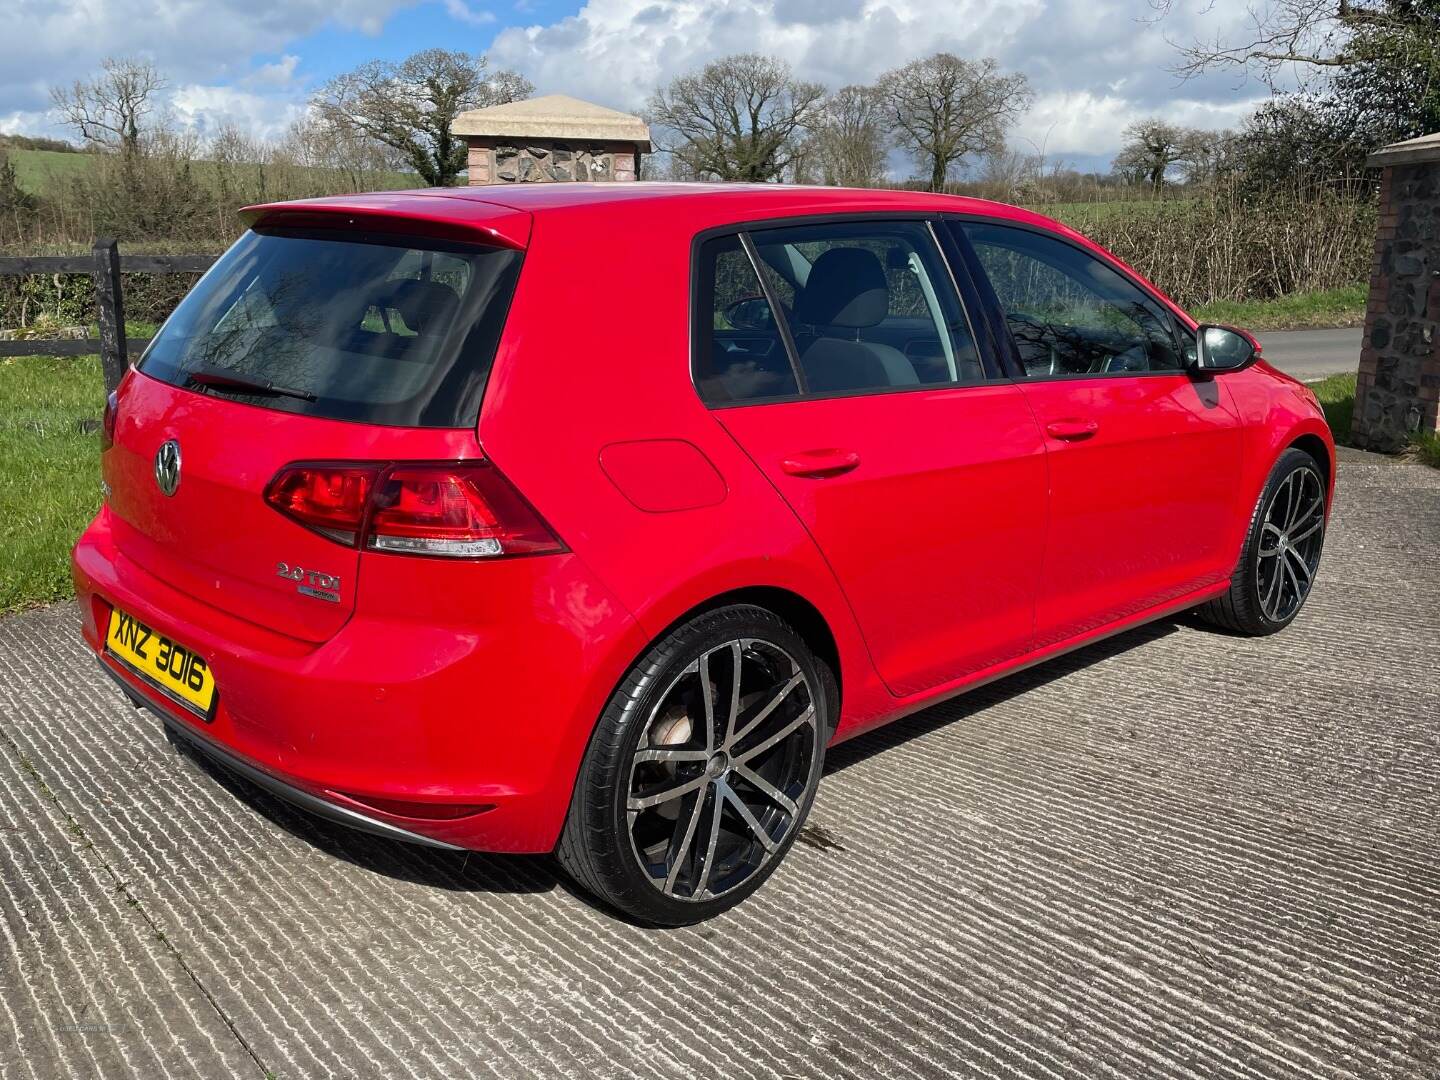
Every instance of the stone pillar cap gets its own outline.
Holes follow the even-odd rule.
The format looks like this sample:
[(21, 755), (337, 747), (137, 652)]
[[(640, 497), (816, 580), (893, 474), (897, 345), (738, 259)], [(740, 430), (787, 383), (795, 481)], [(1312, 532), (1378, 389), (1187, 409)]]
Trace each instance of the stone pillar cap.
[(1368, 167), (1382, 167), (1394, 165), (1440, 161), (1440, 132), (1430, 134), (1386, 146), (1368, 156), (1366, 163)]
[(545, 96), (459, 113), (451, 128), (455, 134), (468, 137), (512, 139), (516, 141), (543, 140), (594, 142), (626, 142), (636, 144), (638, 151), (649, 152), (651, 148), (649, 127), (638, 117), (564, 95)]

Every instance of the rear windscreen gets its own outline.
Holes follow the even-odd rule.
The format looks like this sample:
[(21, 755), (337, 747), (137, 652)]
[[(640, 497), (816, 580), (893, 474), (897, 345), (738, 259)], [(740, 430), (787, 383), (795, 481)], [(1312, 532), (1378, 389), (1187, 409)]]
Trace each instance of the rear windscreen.
[(181, 302), (137, 365), (146, 374), (180, 386), (250, 404), (326, 418), (416, 427), (473, 427), (519, 271), (521, 253), (509, 249), (374, 235), (256, 230), (244, 235)]

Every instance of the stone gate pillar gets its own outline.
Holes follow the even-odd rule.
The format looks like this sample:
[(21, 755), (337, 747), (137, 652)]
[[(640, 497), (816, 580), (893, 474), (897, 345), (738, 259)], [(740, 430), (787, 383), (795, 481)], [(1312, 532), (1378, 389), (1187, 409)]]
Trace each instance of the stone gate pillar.
[(1434, 432), (1437, 427), (1437, 405), (1440, 401), (1440, 132), (1386, 147), (1371, 155), (1367, 164), (1382, 168), (1378, 226), (1352, 428), (1355, 444), (1372, 449), (1391, 451), (1400, 449), (1416, 431)]
[(651, 150), (648, 126), (640, 118), (562, 95), (551, 95), (465, 112), (458, 115), (451, 130), (467, 139), (470, 186), (567, 181), (635, 181), (639, 176), (641, 155)]

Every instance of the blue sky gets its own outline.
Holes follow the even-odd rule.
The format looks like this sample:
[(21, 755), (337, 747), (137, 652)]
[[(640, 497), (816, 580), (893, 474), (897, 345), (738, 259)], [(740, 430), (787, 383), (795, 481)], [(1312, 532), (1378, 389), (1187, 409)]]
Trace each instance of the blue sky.
[(333, 75), (374, 57), (397, 59), (431, 46), (489, 53), (494, 63), (529, 76), (541, 93), (564, 93), (635, 111), (657, 84), (727, 52), (758, 51), (783, 57), (802, 75), (834, 86), (872, 80), (884, 70), (942, 48), (968, 57), (995, 56), (1005, 68), (1028, 74), (1037, 103), (1011, 139), (1018, 150), (1039, 150), (1081, 168), (1106, 168), (1127, 122), (1152, 114), (1207, 128), (1232, 127), (1266, 93), (1262, 86), (1219, 76), (1180, 84), (1169, 69), (1176, 57), (1174, 42), (1240, 30), (1248, 20), (1247, 0), (1180, 0), (1163, 23), (1145, 0), (531, 0), (5, 0), (7, 33), (0, 41), (0, 131), (63, 135), (48, 107), (48, 86), (90, 76), (105, 55), (144, 56), (162, 70), (170, 81), (166, 104), (175, 121), (207, 133), (227, 121), (262, 135), (278, 134), (301, 112), (311, 91)]

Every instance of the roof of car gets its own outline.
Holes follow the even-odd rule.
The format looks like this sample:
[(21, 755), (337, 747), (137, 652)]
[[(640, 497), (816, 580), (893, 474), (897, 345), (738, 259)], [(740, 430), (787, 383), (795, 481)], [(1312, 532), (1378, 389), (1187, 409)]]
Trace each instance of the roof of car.
[(529, 220), (553, 215), (611, 215), (623, 209), (627, 218), (640, 210), (656, 229), (681, 222), (702, 229), (720, 225), (780, 218), (893, 211), (982, 215), (1026, 223), (1074, 236), (1079, 236), (1061, 223), (1019, 207), (987, 200), (906, 190), (772, 184), (640, 182), (595, 183), (571, 182), (421, 189), (336, 196), (246, 207), (241, 216), (245, 223), (325, 214), (361, 214), (481, 232), (500, 242), (523, 249), (530, 234)]
[(473, 204), (488, 204), (526, 213), (648, 203), (663, 204), (667, 210), (680, 210), (686, 202), (714, 209), (716, 203), (724, 203), (727, 210), (744, 208), (743, 217), (754, 217), (756, 211), (776, 214), (861, 212), (867, 210), (903, 210), (979, 214), (1033, 221), (1053, 226), (1054, 221), (1019, 207), (989, 200), (908, 190), (751, 183), (687, 183), (639, 181), (600, 183), (572, 182), (419, 189), (336, 196), (246, 208), (251, 211), (325, 204), (329, 208), (372, 206), (382, 200), (394, 208), (412, 200), (434, 213), (436, 208), (427, 200), (442, 199)]
[(571, 208), (624, 202), (663, 201), (670, 206), (677, 202), (727, 200), (789, 212), (798, 205), (837, 208), (868, 204), (877, 209), (908, 209), (1028, 216), (1028, 212), (1006, 204), (980, 199), (906, 190), (753, 183), (690, 183), (639, 181), (620, 183), (566, 183), (499, 185), (418, 190), (399, 194), (483, 201), (533, 213), (550, 209)]

